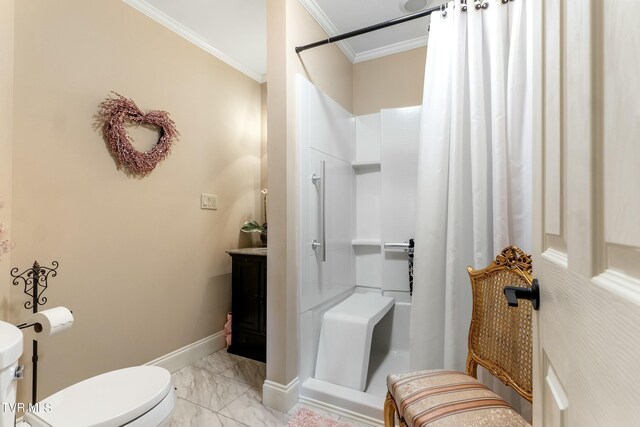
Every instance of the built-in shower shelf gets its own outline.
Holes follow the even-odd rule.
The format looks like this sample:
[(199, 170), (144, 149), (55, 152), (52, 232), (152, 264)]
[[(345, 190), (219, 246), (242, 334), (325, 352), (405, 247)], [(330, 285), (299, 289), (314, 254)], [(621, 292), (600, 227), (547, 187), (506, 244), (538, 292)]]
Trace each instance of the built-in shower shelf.
[(351, 164), (353, 169), (356, 171), (361, 170), (379, 170), (381, 166), (381, 162), (379, 161), (353, 161)]
[(381, 240), (371, 239), (355, 239), (353, 240), (352, 241), (352, 246), (381, 246), (382, 243)]

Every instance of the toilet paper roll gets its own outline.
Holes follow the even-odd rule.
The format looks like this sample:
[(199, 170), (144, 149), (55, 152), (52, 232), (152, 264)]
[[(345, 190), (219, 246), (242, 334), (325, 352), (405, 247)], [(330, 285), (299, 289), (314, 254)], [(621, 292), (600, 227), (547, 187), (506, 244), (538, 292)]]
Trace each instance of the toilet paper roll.
[(27, 335), (29, 339), (40, 340), (50, 336), (54, 336), (71, 328), (74, 320), (73, 315), (69, 309), (65, 307), (56, 307), (50, 309), (44, 310), (31, 316), (28, 323), (35, 324), (33, 327), (28, 329)]

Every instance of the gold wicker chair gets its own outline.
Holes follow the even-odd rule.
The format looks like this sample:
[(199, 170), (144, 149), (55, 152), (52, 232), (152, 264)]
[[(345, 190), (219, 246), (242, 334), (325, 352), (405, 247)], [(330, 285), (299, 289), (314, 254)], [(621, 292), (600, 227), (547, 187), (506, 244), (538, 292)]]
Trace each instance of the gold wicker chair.
[(466, 373), (453, 371), (429, 370), (392, 375), (387, 378), (388, 391), (384, 409), (385, 427), (394, 427), (396, 413), (401, 426), (417, 427), (472, 426), (529, 426), (527, 422), (502, 399), (477, 380), (477, 365), (482, 366), (530, 402), (532, 401), (532, 303), (526, 300), (515, 307), (509, 307), (503, 293), (506, 286), (529, 288), (532, 283), (531, 257), (515, 246), (509, 246), (503, 250), (489, 266), (481, 270), (468, 269), (473, 297), (472, 317), (469, 333)]

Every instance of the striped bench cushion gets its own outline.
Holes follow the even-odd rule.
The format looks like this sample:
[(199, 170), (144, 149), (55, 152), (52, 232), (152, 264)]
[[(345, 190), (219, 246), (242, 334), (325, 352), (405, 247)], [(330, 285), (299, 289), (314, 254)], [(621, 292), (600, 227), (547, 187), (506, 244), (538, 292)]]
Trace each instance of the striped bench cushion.
[(387, 384), (389, 392), (397, 405), (398, 411), (409, 427), (494, 426), (525, 427), (530, 425), (501, 398), (476, 379), (458, 371), (430, 370), (418, 371), (387, 376)]

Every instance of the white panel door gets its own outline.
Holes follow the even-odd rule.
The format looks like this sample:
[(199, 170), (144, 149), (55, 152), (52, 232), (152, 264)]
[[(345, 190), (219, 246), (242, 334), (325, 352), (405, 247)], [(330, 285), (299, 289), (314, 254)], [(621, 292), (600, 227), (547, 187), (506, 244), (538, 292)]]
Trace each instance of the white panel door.
[(640, 426), (640, 276), (640, 2), (629, 0), (543, 0), (527, 2), (533, 13), (533, 50), (534, 228), (534, 275), (540, 280), (541, 304), (534, 320), (534, 426)]

